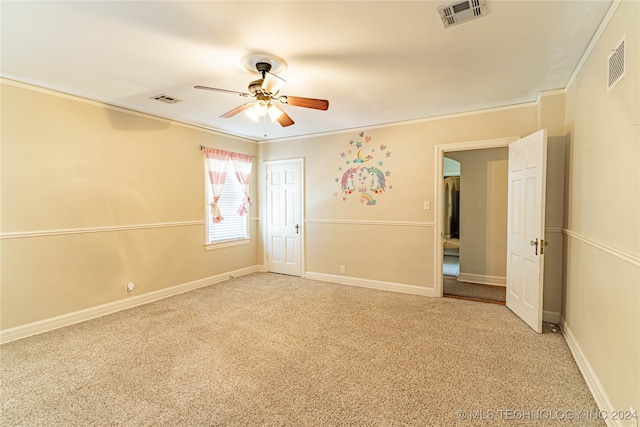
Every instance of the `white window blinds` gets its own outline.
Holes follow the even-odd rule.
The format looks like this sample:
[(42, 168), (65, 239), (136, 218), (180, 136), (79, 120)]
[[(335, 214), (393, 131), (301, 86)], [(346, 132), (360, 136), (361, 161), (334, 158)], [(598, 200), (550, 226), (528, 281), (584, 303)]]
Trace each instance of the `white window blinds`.
[[(244, 198), (244, 191), (235, 174), (231, 162), (227, 162), (226, 179), (218, 203), (218, 207), (224, 220), (218, 223), (214, 223), (211, 215), (207, 215), (208, 219), (208, 243), (216, 243), (231, 240), (248, 238), (247, 225), (247, 216), (240, 216), (237, 208), (241, 205)], [(207, 208), (212, 201), (212, 193), (209, 180), (206, 180), (207, 184)]]

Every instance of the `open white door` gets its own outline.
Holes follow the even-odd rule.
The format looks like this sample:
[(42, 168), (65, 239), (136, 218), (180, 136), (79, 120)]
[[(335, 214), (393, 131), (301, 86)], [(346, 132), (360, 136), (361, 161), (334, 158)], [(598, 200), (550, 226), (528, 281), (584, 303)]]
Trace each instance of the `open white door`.
[(546, 176), (546, 154), (547, 146), (546, 129), (533, 134), (509, 144), (508, 224), (507, 243), (507, 280), (506, 305), (537, 332), (542, 333), (544, 250)]
[(302, 160), (287, 162), (275, 162), (266, 164), (267, 181), (266, 186), (266, 258), (266, 271), (297, 276), (302, 275), (302, 207)]

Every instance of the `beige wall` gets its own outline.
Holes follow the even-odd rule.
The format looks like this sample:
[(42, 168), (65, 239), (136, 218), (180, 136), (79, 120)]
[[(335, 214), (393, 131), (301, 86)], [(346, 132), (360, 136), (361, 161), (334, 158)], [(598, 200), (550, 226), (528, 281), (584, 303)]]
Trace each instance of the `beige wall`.
[[(2, 115), (1, 202), (1, 326), (3, 330), (125, 299), (125, 284), (132, 280), (137, 285), (133, 295), (140, 295), (235, 270), (255, 266), (259, 255), (257, 238), (248, 245), (205, 252), (204, 241), (204, 180), (201, 144), (256, 155), (256, 144), (214, 134), (210, 132), (108, 107), (100, 104), (4, 81), (1, 88)], [(258, 237), (257, 221), (251, 221), (251, 234)]]
[[(640, 411), (640, 222), (639, 79), (639, 29), (640, 2), (623, 0), (567, 91), (566, 102), (566, 137), (567, 145), (566, 168), (567, 184), (565, 212), (567, 232), (563, 316), (595, 378), (601, 385), (601, 400), (610, 405), (607, 409), (629, 410), (630, 405)], [(606, 92), (608, 55), (626, 32), (627, 60), (626, 76), (612, 91)]]
[[(545, 312), (546, 320), (555, 323), (559, 323), (562, 306), (562, 288), (564, 257), (563, 251), (564, 243), (563, 229), (564, 225), (564, 219), (563, 212), (564, 206), (565, 176), (564, 172), (565, 162), (565, 136), (547, 136), (547, 168), (545, 214), (545, 242), (549, 245), (545, 246), (543, 308)], [(564, 111), (560, 111), (557, 116), (564, 118)]]
[[(204, 250), (203, 165), (199, 144), (259, 155), (261, 160), (305, 158), (306, 271), (338, 276), (341, 264), (349, 277), (433, 288), (435, 229), (434, 161), (435, 145), (527, 135), (542, 127), (549, 128), (549, 160), (564, 165), (564, 185), (547, 189), (548, 199), (565, 201), (563, 213), (547, 213), (547, 239), (554, 239), (550, 251), (564, 243), (564, 256), (547, 256), (547, 268), (564, 271), (562, 314), (568, 331), (595, 380), (597, 394), (607, 409), (640, 409), (640, 260), (640, 186), (638, 54), (638, 1), (623, 1), (566, 93), (541, 98), (538, 104), (365, 130), (376, 148), (385, 144), (393, 154), (382, 159), (393, 187), (376, 196), (376, 206), (368, 206), (353, 196), (343, 203), (338, 168), (346, 166), (340, 153), (349, 150), (349, 140), (358, 138), (359, 130), (254, 146), (249, 142), (20, 85), (2, 84), (1, 219), (1, 326), (4, 330), (124, 299), (124, 283), (134, 280), (138, 295), (262, 263), (262, 246), (256, 221), (251, 222), (252, 244), (208, 252)], [(625, 32), (627, 36), (627, 77), (612, 91), (606, 94), (606, 57)], [(558, 306), (557, 284), (553, 293), (545, 289), (545, 310), (549, 294)], [(257, 201), (259, 178), (251, 191)], [(431, 201), (432, 210), (423, 210), (423, 201)], [(256, 205), (250, 215), (260, 214)]]
[(464, 281), (482, 280), (486, 283), (504, 285), (506, 280), (506, 267), (508, 175), (508, 147), (446, 153), (448, 157), (461, 163), (460, 228), (460, 279)]
[[(338, 167), (347, 167), (341, 155), (351, 147), (348, 141), (361, 139), (358, 130), (291, 141), (272, 142), (260, 146), (261, 160), (276, 160), (292, 158), (305, 158), (306, 271), (339, 276), (339, 265), (346, 265), (346, 276), (356, 278), (429, 288), (434, 288), (434, 266), (436, 262), (434, 255), (435, 234), (434, 211), (435, 145), (457, 142), (476, 141), (525, 135), (536, 131), (536, 105), (515, 108), (439, 119), (410, 124), (365, 130), (363, 135), (372, 137), (369, 147), (378, 148), (383, 143), (392, 153), (390, 158), (383, 157), (384, 169), (391, 172), (388, 182), (394, 186), (377, 197), (376, 206), (368, 206), (355, 197), (342, 201)], [(431, 210), (423, 210), (423, 201), (431, 201)], [(378, 163), (377, 150), (373, 155), (374, 163)]]

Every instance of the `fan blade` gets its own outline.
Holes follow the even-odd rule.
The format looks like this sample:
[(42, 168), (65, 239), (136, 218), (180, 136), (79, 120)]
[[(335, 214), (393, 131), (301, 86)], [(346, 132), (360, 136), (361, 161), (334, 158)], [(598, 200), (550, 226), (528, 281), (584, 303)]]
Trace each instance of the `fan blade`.
[(244, 111), (251, 107), (254, 103), (247, 103), (235, 108), (220, 116), (222, 118), (229, 118), (234, 116), (239, 113)]
[(329, 105), (329, 101), (320, 99), (309, 98), (290, 96), (284, 96), (279, 99), (286, 104), (300, 107), (316, 109), (321, 110), (327, 110)]
[(271, 94), (276, 94), (282, 87), (286, 83), (284, 79), (274, 74), (266, 73), (263, 82), (262, 86), (262, 90), (266, 93)]
[(248, 97), (249, 97), (253, 96), (247, 93), (229, 90), (209, 87), (197, 85), (198, 86), (194, 86), (194, 88), (199, 89), (228, 93), (237, 94), (241, 96)]
[(277, 120), (279, 124), (283, 127), (286, 127), (294, 124), (294, 122), (291, 118), (290, 116), (283, 112), (283, 114), (279, 116)]
[(294, 124), (294, 122), (288, 114), (281, 108), (277, 105), (276, 104), (272, 104), (269, 110), (274, 109), (278, 110), (278, 114), (275, 120), (277, 120), (279, 124), (283, 127), (286, 127)]

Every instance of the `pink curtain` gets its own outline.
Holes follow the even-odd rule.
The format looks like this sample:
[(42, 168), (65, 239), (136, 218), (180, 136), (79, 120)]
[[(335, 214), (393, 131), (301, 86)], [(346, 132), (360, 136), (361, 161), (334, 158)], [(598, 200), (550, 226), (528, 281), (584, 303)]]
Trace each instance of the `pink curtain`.
[(219, 223), (225, 218), (223, 218), (217, 205), (226, 179), (226, 171), (230, 153), (225, 151), (207, 147), (203, 147), (207, 175), (209, 180), (212, 193), (212, 203), (210, 203), (211, 208), (210, 212), (214, 223)]
[(235, 174), (243, 189), (244, 197), (237, 211), (240, 216), (248, 215), (248, 211), (253, 202), (248, 194), (252, 168), (253, 156), (237, 153), (229, 153), (234, 168)]

